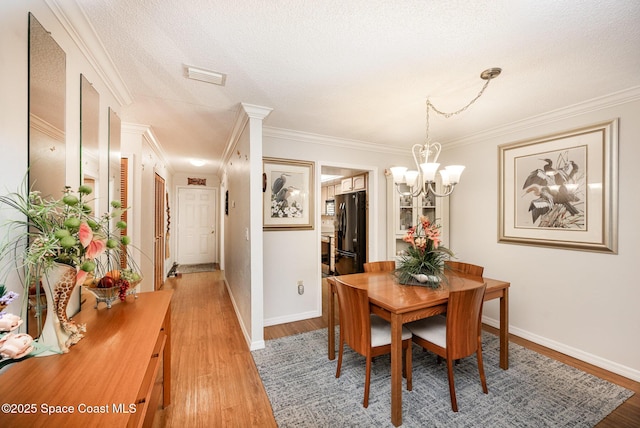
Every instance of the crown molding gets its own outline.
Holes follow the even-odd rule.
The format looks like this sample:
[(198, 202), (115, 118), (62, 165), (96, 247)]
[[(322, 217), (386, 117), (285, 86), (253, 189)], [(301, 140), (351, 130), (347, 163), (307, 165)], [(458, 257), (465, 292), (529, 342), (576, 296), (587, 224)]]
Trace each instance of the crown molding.
[(148, 142), (152, 150), (158, 157), (160, 161), (166, 168), (170, 174), (174, 174), (175, 172), (171, 164), (168, 160), (168, 157), (162, 148), (154, 134), (152, 128), (148, 125), (123, 122), (121, 125), (121, 132), (128, 133), (141, 136)]
[[(458, 139), (443, 143), (443, 151), (462, 146), (479, 143), (484, 141), (511, 134), (592, 112), (640, 100), (640, 85), (631, 88), (579, 103), (525, 119), (469, 135)], [(347, 148), (371, 152), (399, 154), (406, 154), (407, 148), (398, 147), (341, 138), (271, 127), (264, 127), (262, 136), (286, 140), (304, 142), (332, 147)]]
[(30, 127), (41, 132), (56, 141), (63, 142), (65, 141), (65, 132), (62, 130), (54, 126), (40, 117), (30, 112)]
[(225, 149), (221, 157), (222, 161), (219, 166), (217, 175), (220, 176), (224, 174), (224, 167), (228, 162), (238, 143), (238, 141), (242, 132), (251, 118), (256, 119), (263, 120), (270, 114), (273, 109), (271, 108), (245, 103), (240, 103), (236, 112), (236, 116), (234, 120), (234, 125), (229, 136)]
[(263, 120), (270, 114), (273, 109), (268, 107), (266, 107), (250, 104), (245, 103), (241, 103), (242, 108), (249, 118), (253, 118)]
[(407, 151), (406, 147), (389, 146), (376, 143), (341, 138), (279, 128), (269, 127), (263, 127), (263, 137), (268, 137), (286, 140), (322, 145), (332, 147), (346, 148), (369, 152), (375, 152), (389, 154), (395, 154), (406, 155)]
[(592, 99), (521, 120), (473, 134), (448, 142), (443, 143), (443, 149), (449, 149), (478, 143), (545, 125), (590, 113), (640, 100), (640, 86), (636, 86), (621, 91)]
[(83, 10), (76, 0), (67, 1), (57, 0), (44, 0), (58, 20), (94, 69), (121, 106), (129, 105), (134, 101), (120, 74)]

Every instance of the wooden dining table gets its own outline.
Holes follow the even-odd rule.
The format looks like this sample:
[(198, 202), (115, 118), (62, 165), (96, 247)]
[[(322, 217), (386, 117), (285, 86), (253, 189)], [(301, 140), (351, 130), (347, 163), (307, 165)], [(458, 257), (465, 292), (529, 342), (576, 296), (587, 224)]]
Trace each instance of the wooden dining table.
[(371, 272), (329, 277), (330, 294), (328, 332), (328, 358), (332, 361), (335, 357), (335, 298), (337, 281), (354, 287), (367, 289), (372, 313), (377, 314), (391, 323), (392, 340), (391, 347), (391, 420), (394, 426), (400, 426), (402, 422), (402, 325), (406, 323), (446, 312), (448, 299), (450, 290), (456, 290), (476, 287), (486, 282), (485, 300), (500, 299), (500, 327), (499, 331), (500, 355), (499, 364), (502, 369), (508, 369), (508, 296), (509, 282), (450, 271), (445, 271), (446, 278), (436, 289), (418, 285), (407, 285), (399, 284), (393, 272)]

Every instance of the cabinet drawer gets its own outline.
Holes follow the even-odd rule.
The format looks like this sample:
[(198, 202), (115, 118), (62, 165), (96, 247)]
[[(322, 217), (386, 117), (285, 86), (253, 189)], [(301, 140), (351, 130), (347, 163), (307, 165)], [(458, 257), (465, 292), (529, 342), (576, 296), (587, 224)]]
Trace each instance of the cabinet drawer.
[(145, 373), (143, 381), (136, 402), (136, 412), (129, 420), (128, 426), (131, 427), (151, 426), (155, 412), (155, 408), (159, 394), (154, 392), (157, 379), (162, 380), (162, 371), (160, 370), (163, 360), (163, 353), (167, 337), (163, 329), (159, 334), (155, 346)]

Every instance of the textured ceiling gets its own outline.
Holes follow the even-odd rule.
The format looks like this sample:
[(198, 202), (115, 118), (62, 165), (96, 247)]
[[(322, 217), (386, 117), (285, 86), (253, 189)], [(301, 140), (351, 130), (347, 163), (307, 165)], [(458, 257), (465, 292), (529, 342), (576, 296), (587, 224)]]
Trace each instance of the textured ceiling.
[[(484, 96), (471, 109), (451, 119), (431, 117), (431, 137), (446, 142), (640, 85), (640, 2), (636, 0), (570, 1), (544, 0), (431, 1), (427, 0), (77, 0), (129, 89), (134, 102), (122, 109), (122, 121), (150, 125), (176, 173), (195, 171), (186, 161), (190, 158), (206, 158), (209, 162), (200, 172), (216, 172), (241, 102), (274, 108), (265, 122), (267, 126), (407, 148), (425, 138), (425, 97), (442, 110), (454, 111), (472, 99), (483, 85), (479, 72), (490, 67), (501, 67), (504, 73), (490, 84)], [(185, 78), (185, 64), (226, 73), (226, 86), (217, 86)]]

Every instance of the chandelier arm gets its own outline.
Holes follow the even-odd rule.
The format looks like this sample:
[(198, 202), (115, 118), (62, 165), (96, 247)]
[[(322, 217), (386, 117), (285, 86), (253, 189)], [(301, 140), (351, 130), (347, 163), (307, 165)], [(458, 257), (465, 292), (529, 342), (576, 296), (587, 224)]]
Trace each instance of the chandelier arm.
[[(399, 195), (403, 196), (407, 196), (416, 197), (420, 195), (421, 191), (421, 187), (417, 186), (412, 186), (409, 188), (413, 190), (409, 192), (404, 192), (400, 190), (400, 188), (399, 183), (395, 183), (396, 190)], [(415, 190), (412, 189), (417, 189)]]
[[(426, 190), (424, 186), (423, 173), (422, 169), (420, 165), (420, 160), (419, 158), (424, 147), (419, 144), (414, 144), (412, 147), (412, 152), (417, 171), (418, 171), (418, 176), (417, 180), (416, 185), (411, 187), (412, 189), (412, 196), (415, 197), (419, 196), (421, 192), (423, 192)], [(428, 151), (427, 154), (428, 157)]]
[[(446, 190), (443, 194), (436, 192), (433, 186), (433, 182), (428, 182), (427, 185), (428, 191), (437, 197), (444, 197), (448, 196), (453, 192), (455, 185), (456, 184), (451, 184), (447, 186), (448, 190)], [(427, 194), (427, 192), (424, 193)]]

